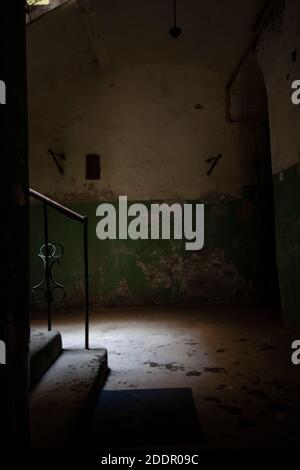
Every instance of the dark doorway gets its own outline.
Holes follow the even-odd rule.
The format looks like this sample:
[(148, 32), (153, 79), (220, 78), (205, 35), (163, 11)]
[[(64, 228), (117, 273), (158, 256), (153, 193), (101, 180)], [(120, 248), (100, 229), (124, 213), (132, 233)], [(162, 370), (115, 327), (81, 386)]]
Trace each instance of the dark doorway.
[(270, 136), (269, 121), (267, 118), (262, 124), (261, 148), (257, 149), (256, 162), (256, 169), (258, 185), (259, 215), (261, 230), (261, 250), (262, 270), (263, 280), (262, 278), (263, 296), (268, 305), (271, 305), (279, 315), (281, 302), (280, 297), (280, 292), (277, 265), (276, 246), (276, 229), (274, 205), (273, 178), (272, 171), (271, 151)]

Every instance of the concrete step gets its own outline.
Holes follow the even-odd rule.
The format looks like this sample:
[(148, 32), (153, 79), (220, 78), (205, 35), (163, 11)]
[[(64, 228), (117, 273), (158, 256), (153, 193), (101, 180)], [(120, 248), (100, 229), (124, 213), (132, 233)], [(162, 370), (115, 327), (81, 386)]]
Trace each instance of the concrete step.
[(94, 350), (65, 350), (51, 367), (32, 391), (30, 399), (31, 432), (32, 446), (33, 450), (52, 449), (83, 448), (85, 444), (85, 437), (88, 433), (90, 426), (90, 418), (95, 406), (97, 397), (105, 381), (108, 372), (107, 361), (107, 352), (104, 348)]
[(35, 330), (31, 330), (30, 339), (30, 388), (32, 388), (40, 379), (62, 352), (62, 341), (60, 333), (57, 331), (48, 332), (48, 331), (43, 332)]

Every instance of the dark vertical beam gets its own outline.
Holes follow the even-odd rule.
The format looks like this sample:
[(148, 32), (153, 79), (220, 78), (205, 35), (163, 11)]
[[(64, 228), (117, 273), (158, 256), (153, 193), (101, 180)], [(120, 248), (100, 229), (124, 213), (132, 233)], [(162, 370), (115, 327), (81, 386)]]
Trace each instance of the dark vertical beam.
[(26, 49), (25, 0), (20, 0), (2, 2), (0, 20), (0, 79), (6, 83), (6, 104), (0, 106), (1, 123), (0, 128), (1, 186), (1, 245), (2, 249), (1, 269), (4, 280), (1, 285), (0, 339), (5, 341), (7, 354), (6, 365), (0, 365), (1, 386), (0, 417), (2, 436), (0, 447), (25, 448), (29, 446), (28, 380), (29, 337), (28, 276), (28, 168), (27, 115), (26, 58)]

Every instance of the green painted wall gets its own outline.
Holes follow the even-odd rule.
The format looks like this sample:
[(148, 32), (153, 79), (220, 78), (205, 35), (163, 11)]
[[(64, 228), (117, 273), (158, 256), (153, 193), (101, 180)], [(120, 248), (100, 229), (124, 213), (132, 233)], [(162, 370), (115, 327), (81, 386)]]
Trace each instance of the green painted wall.
[[(167, 303), (198, 300), (205, 301), (239, 300), (257, 294), (261, 281), (259, 226), (259, 219), (255, 203), (255, 191), (246, 190), (243, 199), (232, 199), (221, 194), (213, 194), (205, 201), (187, 201), (191, 202), (205, 202), (205, 245), (201, 251), (185, 251), (184, 241), (164, 240), (110, 240), (100, 241), (96, 236), (96, 225), (99, 219), (95, 216), (98, 203), (78, 203), (68, 205), (74, 210), (89, 217), (89, 249), (91, 304), (98, 306), (130, 305), (150, 303)], [(82, 226), (49, 208), (49, 241), (61, 242), (66, 249), (59, 267), (55, 267), (53, 273), (57, 280), (65, 284), (67, 296), (62, 306), (79, 307), (83, 299)], [(31, 210), (31, 284), (37, 283), (41, 276), (41, 263), (37, 256), (37, 251), (43, 240), (43, 230), (42, 205), (32, 203)], [(143, 201), (149, 207), (150, 201)]]
[[(258, 235), (261, 231), (257, 188), (243, 192), (243, 188), (261, 184), (256, 171), (256, 161), (265, 159), (265, 129), (260, 122), (227, 123), (225, 119), (225, 89), (230, 66), (228, 53), (221, 62), (218, 54), (199, 54), (198, 47), (193, 60), (187, 56), (185, 47), (174, 56), (172, 43), (167, 40), (162, 49), (151, 43), (147, 54), (142, 46), (143, 61), (135, 60), (129, 50), (108, 67), (97, 64), (94, 45), (76, 2), (68, 2), (63, 6), (28, 26), (28, 46), (29, 52), (28, 74), (30, 117), (30, 186), (88, 216), (90, 228), (89, 234), (91, 302), (98, 306), (205, 301), (243, 300), (258, 294), (262, 281), (263, 249)], [(198, 252), (186, 252), (182, 242), (166, 241), (99, 241), (96, 237), (96, 209), (98, 202), (116, 200), (121, 193), (133, 201), (197, 201), (205, 196), (205, 248)], [(55, 269), (55, 276), (65, 284), (67, 295), (64, 306), (79, 307), (83, 299), (83, 267), (80, 226), (50, 212), (50, 239), (64, 243), (65, 255), (59, 268)], [(253, 57), (232, 90), (233, 109), (248, 113), (249, 99), (252, 110), (265, 104), (264, 84)], [(40, 261), (35, 255), (42, 240), (42, 213), (38, 204), (31, 207), (31, 278), (33, 283), (40, 280)], [(85, 155), (95, 153), (101, 155), (101, 180), (86, 180)], [(48, 148), (66, 155), (62, 176), (48, 152)], [(222, 158), (211, 175), (207, 175), (210, 165), (207, 160), (220, 154)], [(113, 27), (107, 32), (113, 41), (119, 32)], [(95, 20), (102, 32), (102, 16), (96, 12)], [(108, 59), (116, 59), (115, 50)]]
[(272, 158), (276, 228), (277, 259), (283, 319), (288, 324), (300, 324), (299, 261), (299, 243), (300, 239), (299, 224), (300, 197), (299, 190), (299, 159), (300, 137), (299, 129), (300, 113), (300, 105), (294, 105), (291, 99), (293, 81), (300, 78), (300, 62), (299, 58), (300, 42), (299, 29), (300, 17), (299, 0), (285, 0), (282, 4), (283, 8), (275, 9), (275, 14), (271, 15), (257, 46), (258, 57), (263, 73), (267, 91), (269, 112)]
[(299, 192), (300, 181), (299, 166), (295, 165), (274, 176), (275, 213), (276, 218), (277, 257), (283, 316), (287, 323), (300, 323), (300, 291), (299, 287), (300, 271), (300, 191)]

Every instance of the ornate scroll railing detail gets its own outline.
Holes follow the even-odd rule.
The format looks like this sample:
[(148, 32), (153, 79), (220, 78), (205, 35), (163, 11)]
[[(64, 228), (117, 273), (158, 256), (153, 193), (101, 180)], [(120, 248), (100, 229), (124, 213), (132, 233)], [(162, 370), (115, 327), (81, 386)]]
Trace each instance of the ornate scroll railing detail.
[[(44, 195), (30, 188), (29, 189), (29, 195), (42, 202), (43, 206), (44, 238), (44, 243), (41, 247), (38, 255), (41, 259), (43, 264), (43, 276), (40, 282), (32, 288), (32, 297), (36, 297), (38, 293), (42, 293), (47, 304), (48, 330), (51, 331), (52, 327), (52, 318), (51, 305), (53, 301), (58, 302), (63, 300), (66, 295), (65, 290), (63, 285), (54, 280), (53, 275), (53, 267), (58, 264), (64, 253), (63, 246), (57, 243), (49, 242), (48, 235), (48, 206), (59, 212), (65, 216), (81, 224), (83, 237), (83, 250), (84, 290), (85, 329), (85, 348), (89, 350), (89, 289), (88, 266), (88, 218), (77, 213)], [(55, 297), (57, 293), (61, 293), (61, 297)]]
[(60, 264), (60, 261), (64, 253), (64, 249), (62, 245), (58, 243), (50, 242), (48, 244), (48, 255), (49, 277), (49, 290), (47, 290), (47, 266), (46, 261), (47, 255), (46, 251), (47, 249), (45, 244), (42, 245), (37, 256), (41, 259), (42, 263), (43, 272), (41, 281), (32, 288), (32, 300), (37, 303), (41, 303), (45, 301), (54, 302), (58, 303), (63, 301), (66, 297), (66, 293), (64, 285), (54, 280), (53, 273), (53, 267)]

